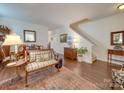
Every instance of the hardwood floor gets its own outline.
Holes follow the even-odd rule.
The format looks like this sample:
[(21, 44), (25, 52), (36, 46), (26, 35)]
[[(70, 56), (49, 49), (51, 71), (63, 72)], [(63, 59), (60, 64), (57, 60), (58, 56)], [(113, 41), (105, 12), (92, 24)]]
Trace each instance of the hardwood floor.
[[(90, 64), (83, 62), (80, 63), (76, 61), (68, 59), (65, 59), (64, 63), (65, 67), (66, 67), (72, 71), (76, 74), (82, 77), (95, 84), (102, 89), (110, 89), (109, 85), (111, 80), (111, 71), (113, 68), (118, 69), (120, 69), (120, 66), (114, 65), (110, 66), (112, 65), (109, 65), (105, 62), (97, 61), (92, 64)], [(0, 82), (7, 79), (12, 78), (14, 76), (16, 76), (16, 72), (15, 68), (9, 68), (5, 67), (4, 69), (0, 71)], [(20, 69), (21, 74), (25, 73), (21, 70), (24, 68)]]
[(108, 65), (107, 62), (97, 61), (92, 64), (90, 64), (83, 62), (80, 63), (76, 61), (68, 59), (65, 59), (65, 64), (64, 62), (65, 67), (66, 67), (68, 68), (76, 74), (77, 74), (86, 79), (95, 84), (102, 89), (110, 89), (109, 85), (110, 87), (111, 85), (111, 73), (112, 69), (120, 69), (121, 67), (117, 65), (111, 64), (113, 65)]
[[(0, 69), (0, 83), (4, 81), (8, 80), (14, 77), (16, 77), (17, 73), (16, 75), (16, 68), (14, 67), (8, 67), (6, 66), (8, 62), (7, 62), (5, 63), (4, 64), (4, 68), (3, 65)], [(19, 70), (19, 72), (22, 76), (24, 73), (24, 67), (20, 67), (22, 68)], [(1, 64), (0, 63), (0, 65), (1, 65)]]

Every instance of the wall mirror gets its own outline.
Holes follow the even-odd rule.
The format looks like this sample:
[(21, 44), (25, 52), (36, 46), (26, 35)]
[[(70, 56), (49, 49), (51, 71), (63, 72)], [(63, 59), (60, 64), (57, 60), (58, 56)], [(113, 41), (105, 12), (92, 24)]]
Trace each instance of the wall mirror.
[(111, 45), (124, 45), (124, 31), (119, 31), (117, 32), (111, 32)]
[(36, 42), (36, 32), (31, 30), (24, 30), (24, 42)]

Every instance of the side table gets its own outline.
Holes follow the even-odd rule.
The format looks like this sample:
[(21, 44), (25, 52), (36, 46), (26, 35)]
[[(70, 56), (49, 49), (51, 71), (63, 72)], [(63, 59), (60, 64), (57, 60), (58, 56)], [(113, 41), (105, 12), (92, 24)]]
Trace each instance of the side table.
[(21, 77), (20, 73), (19, 72), (19, 68), (26, 63), (24, 59), (20, 59), (17, 61), (15, 61), (7, 64), (6, 66), (9, 67), (15, 67), (16, 69), (16, 74), (18, 79), (22, 78)]

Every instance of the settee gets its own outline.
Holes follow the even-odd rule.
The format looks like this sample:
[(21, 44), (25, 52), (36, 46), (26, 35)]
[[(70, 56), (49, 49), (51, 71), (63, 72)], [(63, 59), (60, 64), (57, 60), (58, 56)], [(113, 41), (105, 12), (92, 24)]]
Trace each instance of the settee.
[(59, 63), (57, 59), (56, 57), (55, 59), (54, 53), (52, 49), (44, 49), (40, 50), (30, 50), (26, 51), (25, 57), (26, 61), (25, 72), (26, 72), (25, 79), (25, 85), (28, 86), (28, 79), (29, 73), (37, 71), (45, 68), (52, 67), (54, 66), (55, 67), (58, 69), (58, 71), (60, 71), (59, 68), (61, 67), (57, 67), (55, 66), (59, 66), (58, 63)]

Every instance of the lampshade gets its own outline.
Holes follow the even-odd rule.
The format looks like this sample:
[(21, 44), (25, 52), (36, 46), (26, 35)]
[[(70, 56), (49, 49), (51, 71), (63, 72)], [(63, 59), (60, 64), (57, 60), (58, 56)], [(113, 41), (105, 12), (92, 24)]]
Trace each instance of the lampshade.
[(12, 35), (6, 35), (5, 41), (4, 41), (2, 45), (18, 45), (23, 44), (22, 40), (21, 40), (20, 36), (19, 36), (15, 34), (10, 34)]

